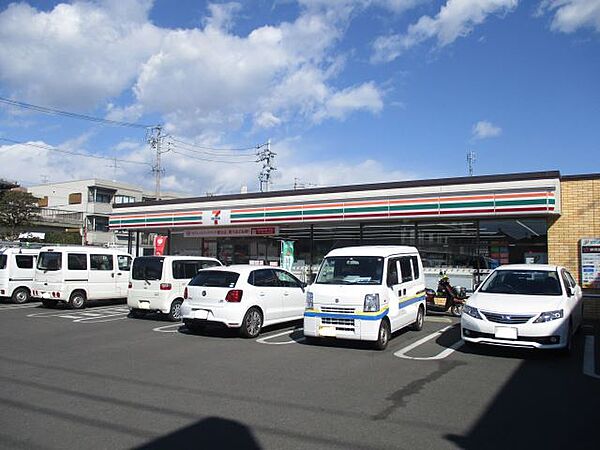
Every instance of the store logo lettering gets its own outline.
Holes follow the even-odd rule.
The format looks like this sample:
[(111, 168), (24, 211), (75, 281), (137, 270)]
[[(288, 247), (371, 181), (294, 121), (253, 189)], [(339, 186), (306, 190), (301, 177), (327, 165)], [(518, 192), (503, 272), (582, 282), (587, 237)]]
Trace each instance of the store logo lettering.
[(212, 214), (211, 219), (213, 221), (214, 225), (218, 225), (221, 219), (221, 210), (212, 210)]

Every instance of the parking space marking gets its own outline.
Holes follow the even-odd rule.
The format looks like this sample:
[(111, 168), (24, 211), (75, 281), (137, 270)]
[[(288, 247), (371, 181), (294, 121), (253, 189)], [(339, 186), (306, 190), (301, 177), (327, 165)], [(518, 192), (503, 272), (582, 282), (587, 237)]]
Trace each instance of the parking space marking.
[(447, 317), (438, 317), (432, 316), (434, 317), (428, 316), (427, 316), (423, 319), (427, 322), (440, 323), (453, 323), (452, 319), (451, 319)]
[(303, 336), (296, 340), (293, 339), (289, 341), (277, 342), (267, 342), (271, 339), (286, 335), (290, 335), (297, 331), (302, 331), (304, 328), (294, 328), (296, 329), (288, 330), (272, 335), (262, 337), (256, 340), (257, 343), (265, 344), (270, 345), (279, 345), (296, 344), (304, 341), (305, 340), (304, 336)]
[(75, 323), (83, 323), (87, 324), (108, 322), (112, 321), (125, 319), (129, 313), (129, 308), (122, 306), (111, 306), (107, 307), (101, 307), (83, 311), (63, 310), (55, 310), (33, 313), (27, 315), (28, 318), (53, 318), (53, 317), (72, 320)]
[(583, 364), (582, 368), (585, 375), (598, 379), (600, 379), (600, 375), (596, 374), (595, 353), (595, 337), (588, 334), (585, 338), (585, 344), (584, 351)]
[(461, 339), (448, 348), (433, 356), (429, 357), (416, 357), (408, 356), (407, 353), (425, 343), (441, 335), (453, 327), (454, 326), (447, 326), (399, 350), (393, 353), (395, 357), (406, 359), (417, 360), (421, 360), (425, 361), (430, 360), (439, 360), (447, 357), (463, 345), (464, 345), (464, 341)]
[(8, 310), (19, 309), (34, 308), (39, 306), (39, 304), (35, 303), (31, 304), (4, 304), (0, 305), (0, 311), (6, 311)]
[[(182, 323), (174, 323), (176, 324), (172, 324), (164, 326), (157, 327), (152, 330), (153, 331), (164, 333), (177, 333), (180, 327), (184, 326), (183, 325)], [(174, 329), (171, 328), (176, 328)]]

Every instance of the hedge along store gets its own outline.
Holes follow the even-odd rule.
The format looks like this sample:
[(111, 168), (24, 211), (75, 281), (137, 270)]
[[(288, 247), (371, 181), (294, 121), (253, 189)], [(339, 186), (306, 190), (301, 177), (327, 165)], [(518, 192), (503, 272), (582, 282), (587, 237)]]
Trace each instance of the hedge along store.
[(216, 196), (116, 205), (110, 220), (110, 229), (129, 231), (129, 246), (140, 233), (152, 232), (168, 236), (167, 253), (218, 257), (224, 263), (279, 264), (281, 241), (294, 241), (293, 270), (301, 276), (315, 271), (326, 253), (334, 248), (355, 245), (414, 245), (420, 250), (426, 269), (435, 274), (442, 268), (467, 275), (483, 273), (501, 264), (512, 263), (548, 263), (548, 224), (551, 218), (560, 215), (560, 172), (537, 172), (531, 173), (425, 180)]

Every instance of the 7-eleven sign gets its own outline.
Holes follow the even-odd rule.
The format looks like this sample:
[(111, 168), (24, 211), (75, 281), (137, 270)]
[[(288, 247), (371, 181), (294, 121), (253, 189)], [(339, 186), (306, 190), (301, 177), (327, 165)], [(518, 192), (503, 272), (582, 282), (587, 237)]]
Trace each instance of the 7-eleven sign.
[(213, 209), (215, 210), (203, 211), (203, 225), (210, 225), (214, 226), (225, 225), (230, 225), (230, 210)]

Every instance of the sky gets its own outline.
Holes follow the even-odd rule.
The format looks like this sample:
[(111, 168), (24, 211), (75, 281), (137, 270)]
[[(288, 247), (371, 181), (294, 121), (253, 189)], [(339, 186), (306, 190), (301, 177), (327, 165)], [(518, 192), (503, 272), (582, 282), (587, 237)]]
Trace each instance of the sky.
[[(164, 127), (162, 189), (187, 195), (257, 191), (261, 165), (256, 162), (256, 147), (269, 141), (275, 155), (271, 189), (467, 176), (466, 151), (476, 152), (475, 175), (551, 170), (569, 174), (600, 172), (600, 0), (253, 0), (226, 3), (185, 0), (120, 0), (61, 2), (57, 1), (0, 2), (0, 98), (96, 117), (148, 126)], [(42, 113), (0, 103), (0, 177), (28, 185), (94, 177), (114, 179), (154, 190), (153, 151), (147, 143), (147, 128), (116, 126)]]

